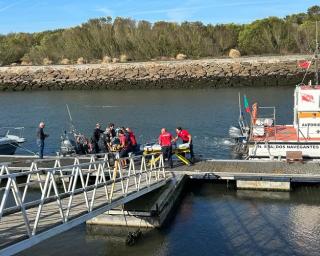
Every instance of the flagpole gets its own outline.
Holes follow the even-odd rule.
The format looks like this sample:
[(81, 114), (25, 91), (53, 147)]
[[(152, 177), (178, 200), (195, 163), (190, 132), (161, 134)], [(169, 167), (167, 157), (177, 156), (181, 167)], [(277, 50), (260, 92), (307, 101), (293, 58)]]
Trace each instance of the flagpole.
[(318, 57), (319, 51), (318, 53), (319, 48), (318, 39), (318, 21), (316, 21), (316, 43), (315, 58), (315, 85), (319, 85), (318, 67)]
[(241, 96), (239, 91), (238, 93), (239, 107), (239, 121), (242, 117), (241, 104)]

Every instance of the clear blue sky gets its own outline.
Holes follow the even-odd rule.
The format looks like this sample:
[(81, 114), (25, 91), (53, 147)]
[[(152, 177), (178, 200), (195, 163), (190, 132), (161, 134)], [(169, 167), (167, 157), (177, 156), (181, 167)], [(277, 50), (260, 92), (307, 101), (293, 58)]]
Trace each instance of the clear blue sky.
[(11, 32), (36, 32), (51, 29), (68, 27), (78, 25), (91, 18), (107, 16), (113, 16), (129, 17), (139, 20), (143, 19), (153, 22), (159, 20), (175, 21), (180, 22), (185, 20), (192, 21), (201, 21), (204, 23), (248, 23), (254, 20), (271, 16), (283, 17), (289, 14), (304, 12), (312, 5), (320, 5), (320, 0), (157, 0), (153, 1), (147, 0), (0, 0), (0, 33), (5, 34)]

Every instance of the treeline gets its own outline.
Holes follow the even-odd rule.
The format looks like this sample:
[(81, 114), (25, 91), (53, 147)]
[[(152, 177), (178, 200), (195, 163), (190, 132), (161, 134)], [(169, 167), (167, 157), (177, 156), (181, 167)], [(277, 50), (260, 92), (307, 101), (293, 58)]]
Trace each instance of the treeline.
[(242, 55), (275, 54), (308, 53), (314, 51), (315, 41), (315, 21), (320, 19), (320, 6), (311, 6), (306, 13), (293, 14), (284, 18), (271, 17), (253, 22), (245, 25), (231, 24), (205, 25), (200, 22), (189, 22), (177, 23), (160, 21), (152, 24), (146, 21), (137, 21), (126, 18), (117, 18), (113, 20), (109, 17), (105, 18), (93, 19), (79, 26), (67, 29), (62, 29), (37, 33), (13, 33), (6, 35), (0, 35), (0, 65), (9, 65), (13, 63), (30, 64), (42, 64), (61, 63), (65, 64), (79, 62), (79, 58), (84, 62), (93, 62), (116, 60), (122, 56), (122, 60), (144, 61), (148, 60), (175, 57), (180, 53), (184, 54), (190, 58), (216, 57), (227, 55), (230, 49), (238, 49)]

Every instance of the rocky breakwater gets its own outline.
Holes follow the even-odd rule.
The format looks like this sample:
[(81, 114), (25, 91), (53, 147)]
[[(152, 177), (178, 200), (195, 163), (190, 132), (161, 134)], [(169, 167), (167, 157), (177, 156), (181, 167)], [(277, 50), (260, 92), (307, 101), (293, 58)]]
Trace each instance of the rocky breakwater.
[(214, 59), (171, 61), (147, 62), (103, 64), (63, 65), (39, 66), (20, 66), (0, 67), (0, 90), (4, 91), (9, 90), (15, 91), (28, 90), (37, 90), (41, 89), (48, 90), (77, 89), (125, 89), (148, 88), (195, 88), (249, 86), (273, 86), (288, 85), (293, 86), (301, 81), (305, 71), (297, 66), (297, 60), (310, 59), (310, 56), (304, 56), (298, 55), (293, 56), (251, 57), (244, 57), (233, 59)]

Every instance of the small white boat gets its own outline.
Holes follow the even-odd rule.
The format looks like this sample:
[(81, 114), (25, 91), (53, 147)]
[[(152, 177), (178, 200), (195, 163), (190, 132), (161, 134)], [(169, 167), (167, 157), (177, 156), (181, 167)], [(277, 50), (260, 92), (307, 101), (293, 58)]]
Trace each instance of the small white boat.
[(22, 127), (1, 127), (0, 130), (0, 155), (13, 155), (16, 151), (26, 140), (22, 135), (24, 128)]

